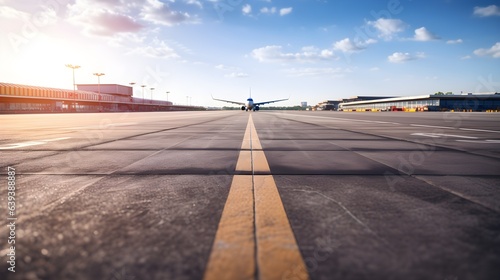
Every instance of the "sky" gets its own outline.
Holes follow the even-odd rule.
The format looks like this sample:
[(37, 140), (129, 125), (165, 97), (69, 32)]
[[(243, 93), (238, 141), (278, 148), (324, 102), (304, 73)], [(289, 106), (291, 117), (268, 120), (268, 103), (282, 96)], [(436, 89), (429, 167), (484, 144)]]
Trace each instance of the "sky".
[(101, 83), (128, 85), (134, 83), (134, 97), (167, 100), (180, 104), (207, 106), (222, 106), (227, 105), (211, 99), (212, 94), (215, 98), (245, 101), (251, 90), (255, 102), (291, 97), (280, 105), (293, 106), (305, 101), (312, 105), (322, 101), (362, 95), (401, 96), (432, 94), (439, 91), (457, 94), (471, 92), (500, 92), (500, 1), (496, 0), (290, 0), (286, 1), (266, 0), (0, 0), (0, 82), (71, 89), (73, 85), (72, 71), (66, 64), (82, 66), (75, 70), (76, 84), (96, 84), (98, 78), (92, 73), (105, 73), (100, 78)]

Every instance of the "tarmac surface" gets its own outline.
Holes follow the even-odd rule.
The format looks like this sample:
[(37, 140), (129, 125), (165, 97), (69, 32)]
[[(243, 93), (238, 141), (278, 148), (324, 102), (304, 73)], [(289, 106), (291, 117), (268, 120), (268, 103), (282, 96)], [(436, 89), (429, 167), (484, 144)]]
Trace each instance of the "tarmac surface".
[[(272, 112), (211, 111), (207, 112), (11, 115), (0, 115), (2, 130), (0, 137), (0, 220), (0, 279), (91, 279), (120, 280), (159, 279), (426, 279), (447, 280), (478, 279), (500, 279), (500, 114), (489, 113), (319, 112)], [(8, 212), (8, 166), (15, 169), (15, 213)], [(15, 233), (15, 273), (8, 271), (11, 250), (8, 237)], [(8, 226), (14, 221), (15, 231)]]

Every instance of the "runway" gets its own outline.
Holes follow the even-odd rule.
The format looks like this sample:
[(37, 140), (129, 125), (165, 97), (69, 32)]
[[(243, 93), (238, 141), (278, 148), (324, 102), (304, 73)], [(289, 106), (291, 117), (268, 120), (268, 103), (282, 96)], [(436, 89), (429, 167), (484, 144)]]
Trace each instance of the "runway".
[[(16, 172), (16, 273), (8, 272), (9, 226), (0, 227), (1, 279), (337, 279), (500, 279), (500, 114), (478, 113), (331, 112), (233, 111), (85, 114), (1, 115), (0, 158), (2, 186), (7, 186), (7, 167), (14, 167)], [(0, 202), (3, 225), (8, 225), (7, 188), (1, 187)]]

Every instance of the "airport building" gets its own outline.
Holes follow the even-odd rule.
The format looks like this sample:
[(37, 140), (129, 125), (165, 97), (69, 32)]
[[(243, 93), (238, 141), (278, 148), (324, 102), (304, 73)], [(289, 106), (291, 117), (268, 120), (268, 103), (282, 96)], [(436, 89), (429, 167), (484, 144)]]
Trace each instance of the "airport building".
[(339, 108), (340, 100), (326, 100), (322, 102), (321, 102), (316, 105), (314, 109), (317, 110), (322, 111), (320, 110), (333, 111), (337, 111)]
[(355, 101), (351, 99), (344, 100), (339, 103), (339, 110), (344, 111), (408, 111), (412, 112), (419, 111), (480, 111), (484, 112), (489, 111), (500, 111), (500, 93), (469, 93), (467, 94), (455, 95), (439, 94), (401, 97), (379, 98), (371, 98), (368, 100), (357, 97), (353, 98)]
[(316, 110), (337, 111), (340, 109), (340, 104), (345, 103), (359, 101), (369, 101), (388, 98), (392, 98), (391, 97), (383, 96), (353, 96), (355, 97), (346, 98), (338, 100), (326, 100), (322, 102), (315, 106)]
[(114, 84), (103, 84), (77, 85), (78, 89), (72, 90), (4, 83), (0, 83), (0, 113), (17, 113), (40, 112), (111, 112), (134, 111), (163, 111), (186, 110), (203, 109), (198, 107), (186, 106), (174, 106), (172, 102), (132, 97), (133, 87)]

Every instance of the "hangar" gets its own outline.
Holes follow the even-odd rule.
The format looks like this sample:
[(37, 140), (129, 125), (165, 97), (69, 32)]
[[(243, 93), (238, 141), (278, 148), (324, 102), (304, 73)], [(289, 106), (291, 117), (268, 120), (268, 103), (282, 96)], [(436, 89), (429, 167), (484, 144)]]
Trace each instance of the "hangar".
[(411, 112), (420, 111), (463, 111), (468, 112), (477, 111), (481, 112), (492, 111), (500, 111), (500, 93), (472, 93), (456, 95), (450, 94), (438, 94), (414, 96), (385, 98), (366, 100), (360, 100), (354, 101), (346, 100), (339, 104), (339, 111), (407, 111)]

